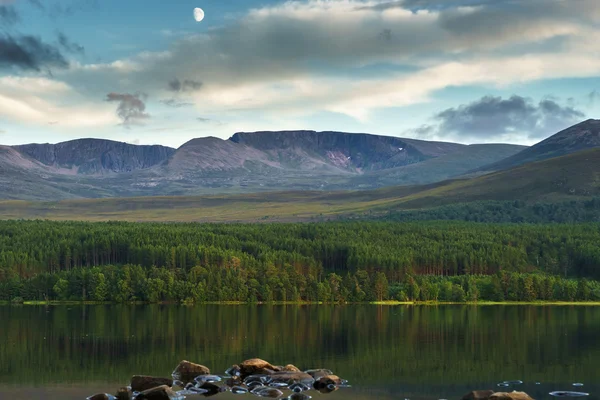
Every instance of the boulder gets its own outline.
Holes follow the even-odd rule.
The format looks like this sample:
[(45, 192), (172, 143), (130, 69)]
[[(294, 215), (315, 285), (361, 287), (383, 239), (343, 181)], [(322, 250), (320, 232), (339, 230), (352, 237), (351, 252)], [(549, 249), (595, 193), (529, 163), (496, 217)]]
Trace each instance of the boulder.
[(116, 400), (131, 400), (131, 395), (127, 387), (123, 387), (119, 389), (116, 394)]
[(277, 382), (284, 382), (290, 385), (296, 383), (301, 383), (311, 386), (316, 380), (310, 375), (306, 373), (302, 372), (292, 372), (282, 371), (280, 372), (276, 372), (270, 375), (270, 383)]
[(472, 391), (466, 394), (462, 397), (462, 400), (488, 400), (491, 395), (494, 394), (494, 390), (475, 390), (477, 391)]
[(156, 387), (143, 391), (137, 395), (136, 400), (175, 400), (179, 398), (179, 397), (170, 387), (166, 385)]
[(489, 396), (489, 400), (533, 400), (527, 393), (523, 392), (514, 391), (512, 392), (496, 392)]
[(203, 375), (209, 375), (211, 371), (207, 367), (202, 365), (193, 363), (183, 359), (175, 369), (172, 374), (173, 378), (179, 380), (183, 381), (185, 383), (190, 382), (198, 376)]
[(165, 385), (169, 387), (173, 387), (173, 380), (168, 378), (134, 375), (131, 380), (131, 387), (132, 391), (136, 392), (140, 392), (160, 386)]
[(310, 375), (315, 379), (319, 379), (321, 377), (329, 375), (333, 375), (333, 373), (331, 370), (325, 369), (311, 369), (313, 370), (308, 370), (304, 372)]
[(269, 374), (278, 371), (277, 367), (262, 359), (254, 358), (245, 361), (239, 365), (241, 375), (244, 377), (249, 375), (260, 374)]
[(110, 400), (111, 398), (112, 397), (107, 394), (104, 393), (98, 394), (88, 397), (86, 400)]
[(321, 377), (315, 381), (315, 386), (325, 387), (329, 385), (339, 385), (343, 382), (342, 381), (338, 376), (334, 375), (327, 375)]
[(281, 370), (288, 372), (300, 372), (302, 371), (295, 366), (291, 364), (289, 364), (282, 368), (284, 369)]

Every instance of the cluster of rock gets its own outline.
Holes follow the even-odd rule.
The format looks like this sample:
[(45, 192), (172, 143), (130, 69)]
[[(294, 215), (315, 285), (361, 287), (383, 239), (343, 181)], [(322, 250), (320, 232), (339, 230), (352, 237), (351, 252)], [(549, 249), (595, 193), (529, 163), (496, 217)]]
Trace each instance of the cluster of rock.
[(116, 395), (100, 394), (88, 397), (87, 400), (182, 400), (188, 395), (201, 395), (206, 397), (225, 392), (230, 392), (236, 394), (245, 394), (249, 393), (260, 397), (273, 398), (281, 398), (287, 395), (283, 391), (292, 392), (286, 398), (290, 400), (304, 400), (312, 398), (304, 392), (316, 390), (322, 393), (330, 393), (346, 386), (347, 382), (341, 379), (328, 369), (315, 369), (303, 371), (291, 364), (284, 366), (275, 366), (264, 360), (256, 358), (247, 360), (228, 369), (224, 376), (212, 375), (210, 370), (205, 366), (187, 361), (181, 361), (172, 374), (172, 378), (167, 378), (137, 375), (132, 377), (130, 386), (120, 388)]

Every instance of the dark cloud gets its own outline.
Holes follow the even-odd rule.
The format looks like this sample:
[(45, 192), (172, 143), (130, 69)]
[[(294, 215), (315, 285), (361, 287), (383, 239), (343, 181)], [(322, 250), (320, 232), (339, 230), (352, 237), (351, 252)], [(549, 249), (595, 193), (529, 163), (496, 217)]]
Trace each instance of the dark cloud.
[(20, 17), (16, 10), (13, 6), (7, 5), (0, 5), (0, 26), (7, 26), (12, 25), (16, 23), (20, 20)]
[(175, 99), (165, 99), (158, 101), (161, 103), (169, 107), (178, 108), (193, 106), (194, 104), (195, 103), (185, 102), (181, 102)]
[(38, 37), (27, 35), (20, 36), (0, 35), (0, 68), (14, 67), (26, 70), (34, 70), (38, 71), (44, 68), (68, 68), (69, 64), (58, 48), (45, 43)]
[(434, 118), (436, 125), (425, 125), (412, 132), (423, 137), (450, 137), (469, 140), (473, 139), (487, 141), (513, 134), (535, 139), (547, 136), (580, 121), (585, 118), (585, 114), (572, 106), (562, 105), (553, 99), (547, 98), (535, 103), (530, 99), (514, 95), (506, 99), (500, 97), (486, 96), (471, 103), (454, 108), (450, 108), (436, 114)]
[(146, 108), (145, 101), (145, 95), (141, 94), (129, 94), (109, 93), (107, 96), (106, 101), (119, 103), (117, 109), (117, 115), (123, 120), (123, 125), (127, 127), (131, 125), (139, 124), (144, 120), (150, 118), (150, 115), (145, 112)]
[(169, 90), (176, 92), (190, 92), (197, 91), (201, 89), (204, 83), (189, 79), (182, 81), (176, 78), (168, 82), (168, 86)]
[(66, 51), (70, 53), (81, 54), (85, 53), (85, 48), (77, 43), (74, 42), (69, 39), (64, 33), (60, 32), (58, 32), (58, 41), (61, 47)]

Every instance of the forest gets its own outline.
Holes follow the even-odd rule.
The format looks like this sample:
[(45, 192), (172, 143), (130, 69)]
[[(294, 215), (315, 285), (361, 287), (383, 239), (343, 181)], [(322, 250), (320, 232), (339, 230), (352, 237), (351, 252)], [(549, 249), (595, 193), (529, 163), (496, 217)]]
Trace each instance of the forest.
[(600, 224), (493, 224), (443, 221), (399, 223), (395, 222), (343, 222), (311, 224), (152, 224), (114, 222), (99, 223), (33, 221), (2, 221), (0, 225), (0, 301), (39, 300), (141, 302), (251, 302), (300, 301), (337, 303), (392, 300), (407, 301), (600, 301), (599, 269), (600, 261)]

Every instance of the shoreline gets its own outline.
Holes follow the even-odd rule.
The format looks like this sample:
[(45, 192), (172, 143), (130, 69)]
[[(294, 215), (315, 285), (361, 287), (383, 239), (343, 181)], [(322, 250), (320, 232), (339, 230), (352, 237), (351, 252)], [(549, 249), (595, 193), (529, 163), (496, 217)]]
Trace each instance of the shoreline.
[(271, 305), (290, 305), (297, 306), (318, 305), (335, 306), (358, 305), (397, 306), (434, 306), (457, 305), (480, 306), (596, 306), (600, 307), (600, 301), (563, 302), (557, 301), (538, 301), (528, 302), (516, 301), (512, 302), (508, 301), (498, 302), (483, 301), (477, 302), (458, 302), (414, 301), (404, 302), (392, 300), (388, 301), (358, 302), (341, 303), (321, 302), (259, 302), (255, 303), (231, 301), (217, 302), (188, 303), (170, 302), (159, 302), (155, 303), (141, 302), (128, 302), (124, 303), (112, 302), (82, 301), (25, 301), (21, 303), (15, 303), (8, 301), (0, 301), (0, 306), (51, 306), (80, 305), (136, 305), (191, 306), (217, 305), (226, 306), (231, 306), (252, 305), (256, 306)]

